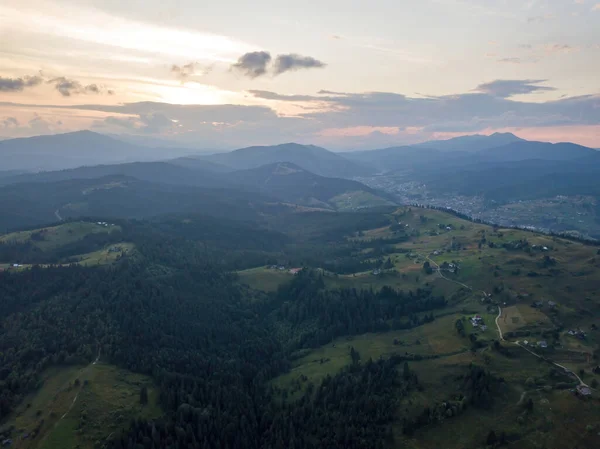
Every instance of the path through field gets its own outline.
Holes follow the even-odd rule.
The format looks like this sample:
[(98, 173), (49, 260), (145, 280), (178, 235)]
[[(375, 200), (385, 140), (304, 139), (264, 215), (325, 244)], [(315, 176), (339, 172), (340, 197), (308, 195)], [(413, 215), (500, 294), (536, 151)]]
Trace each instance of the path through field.
[[(57, 426), (60, 421), (61, 421), (67, 416), (74, 406), (78, 398), (81, 388), (80, 390), (76, 395), (73, 400), (68, 410), (64, 413), (60, 419), (56, 424)], [(99, 360), (100, 356), (100, 348), (96, 359), (89, 365), (81, 371), (81, 374), (83, 374), (89, 370), (91, 366), (96, 365)]]
[[(562, 365), (541, 356), (520, 343), (519, 341), (513, 342), (523, 349), (535, 356), (535, 357), (549, 361), (552, 364), (562, 369), (567, 373), (574, 376), (579, 382), (580, 386), (589, 387), (576, 373)], [(502, 331), (499, 325), (498, 321), (501, 316), (502, 311), (500, 307), (498, 307), (498, 314), (495, 320), (500, 340), (503, 341), (507, 341), (503, 337)]]
[[(538, 358), (546, 360), (550, 363), (562, 369), (567, 373), (574, 376), (579, 382), (580, 386), (586, 387), (590, 388), (578, 375), (569, 369), (549, 359), (543, 357), (532, 351), (517, 341), (513, 344), (515, 344)], [(418, 256), (427, 260), (435, 266), (435, 271), (444, 279), (459, 285), (471, 291), (475, 291), (472, 287), (460, 282), (450, 279), (443, 275), (439, 265), (429, 257), (417, 253)], [(506, 341), (503, 336), (503, 334), (498, 321), (502, 314), (502, 310), (500, 306), (498, 306), (498, 314), (495, 319), (495, 323), (498, 331), (500, 341)]]

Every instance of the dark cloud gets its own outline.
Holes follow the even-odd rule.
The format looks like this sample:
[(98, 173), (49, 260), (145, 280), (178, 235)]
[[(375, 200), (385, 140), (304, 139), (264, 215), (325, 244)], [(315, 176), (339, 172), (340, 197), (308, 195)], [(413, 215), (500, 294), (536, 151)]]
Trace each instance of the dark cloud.
[(64, 96), (70, 96), (75, 93), (79, 93), (83, 90), (83, 86), (78, 81), (69, 79), (65, 77), (58, 77), (52, 79), (48, 81), (48, 84), (53, 84), (56, 90), (57, 90)]
[[(82, 85), (79, 81), (63, 77), (56, 77), (47, 81), (48, 84), (52, 84), (61, 95), (67, 97), (72, 95), (87, 94), (102, 94), (106, 92), (103, 87), (96, 84)], [(112, 95), (113, 91), (108, 91), (108, 95)]]
[(37, 86), (43, 82), (43, 79), (39, 76), (26, 76), (18, 78), (10, 78), (0, 77), (0, 92), (19, 92), (24, 90), (25, 88)]
[(261, 90), (249, 90), (248, 93), (255, 97), (270, 100), (299, 102), (306, 101), (313, 101), (318, 100), (318, 97), (313, 96), (309, 95), (287, 95), (279, 94), (274, 92)]
[(284, 55), (278, 55), (275, 61), (274, 70), (275, 76), (289, 71), (314, 68), (322, 68), (326, 66), (326, 64), (310, 56), (303, 56), (296, 54), (288, 54)]
[(100, 88), (95, 84), (91, 84), (87, 86), (86, 85), (85, 89), (88, 93), (89, 92), (97, 94), (100, 93)]
[(494, 96), (494, 97), (507, 98), (514, 95), (534, 93), (540, 91), (552, 91), (556, 90), (554, 87), (542, 86), (537, 85), (548, 80), (497, 80), (479, 85), (474, 91), (484, 93)]
[(257, 52), (250, 52), (241, 56), (236, 63), (231, 66), (234, 69), (251, 78), (255, 78), (267, 74), (267, 68), (272, 58), (269, 52), (263, 51)]
[(197, 62), (191, 62), (184, 65), (172, 65), (170, 72), (183, 81), (195, 75), (202, 76), (209, 74), (213, 68), (212, 66), (203, 66)]

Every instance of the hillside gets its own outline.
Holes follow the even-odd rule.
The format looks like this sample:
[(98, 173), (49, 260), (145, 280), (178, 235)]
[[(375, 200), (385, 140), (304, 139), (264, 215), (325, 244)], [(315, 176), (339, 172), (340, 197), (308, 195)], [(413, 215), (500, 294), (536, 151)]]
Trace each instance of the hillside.
[(197, 170), (203, 170), (212, 172), (217, 173), (225, 173), (230, 172), (234, 169), (229, 168), (224, 165), (205, 160), (203, 156), (199, 156), (189, 156), (172, 159), (165, 161), (170, 164), (179, 166), (190, 169)]
[[(136, 248), (136, 257), (108, 267), (49, 267), (0, 272), (1, 317), (0, 350), (4, 355), (1, 376), (21, 382), (1, 382), (3, 424), (0, 435), (22, 448), (41, 449), (66, 441), (68, 446), (92, 447), (98, 440), (111, 449), (131, 449), (149, 444), (167, 448), (171, 442), (210, 434), (214, 445), (242, 448), (292, 446), (302, 449), (341, 447), (373, 449), (394, 441), (394, 447), (479, 449), (494, 439), (522, 449), (596, 446), (599, 375), (596, 371), (600, 309), (598, 248), (562, 238), (470, 222), (440, 211), (405, 207), (359, 213), (272, 211), (269, 221), (240, 222), (183, 213), (141, 222), (124, 220), (117, 225)], [(32, 238), (26, 231), (10, 239)]]
[(141, 147), (100, 134), (89, 131), (79, 131), (70, 133), (4, 140), (0, 142), (0, 156), (3, 161), (3, 170), (44, 171), (67, 169), (88, 165), (111, 164), (127, 162), (159, 160), (171, 158), (191, 153), (189, 149), (169, 149)]
[(464, 152), (446, 152), (424, 147), (402, 146), (374, 150), (344, 153), (341, 154), (348, 159), (364, 164), (366, 166), (371, 166), (382, 172), (386, 172), (398, 170), (412, 170), (425, 169), (434, 166), (451, 163), (460, 163), (468, 154)]
[(348, 178), (368, 174), (370, 170), (357, 163), (348, 160), (339, 155), (316, 146), (288, 143), (274, 146), (258, 146), (239, 149), (228, 153), (219, 153), (206, 157), (206, 159), (238, 170), (250, 169), (279, 162), (287, 162), (295, 164), (310, 172), (327, 177)]
[[(329, 178), (313, 174), (292, 163), (283, 162), (263, 166), (259, 168), (234, 172), (225, 177), (233, 184), (246, 187), (264, 194), (284, 201), (303, 205), (336, 209), (350, 209), (362, 207), (389, 205), (394, 203), (380, 196), (377, 192), (358, 182), (339, 178)], [(364, 198), (361, 204), (355, 204), (351, 201), (343, 205), (339, 200), (343, 195), (360, 197)]]
[(28, 268), (34, 265), (46, 265), (51, 264), (67, 266), (71, 264), (90, 266), (108, 265), (134, 253), (135, 246), (129, 242), (124, 241), (121, 227), (113, 223), (84, 221), (74, 221), (69, 223), (0, 235), (0, 268), (8, 270), (19, 270)]
[(263, 196), (256, 192), (244, 192), (232, 189), (216, 189), (185, 185), (162, 184), (139, 180), (131, 177), (117, 176), (88, 179), (71, 179), (63, 181), (44, 183), (35, 182), (9, 185), (0, 188), (0, 207), (3, 212), (0, 216), (0, 231), (41, 225), (56, 221), (60, 218), (87, 217), (92, 216), (110, 218), (142, 218), (177, 212), (202, 212), (207, 215), (236, 219), (256, 218), (259, 208), (276, 200)]
[(188, 168), (173, 163), (161, 162), (133, 162), (120, 164), (87, 166), (64, 170), (22, 174), (14, 176), (8, 176), (0, 178), (0, 185), (6, 185), (20, 183), (43, 183), (76, 180), (94, 179), (112, 176), (122, 176), (135, 178), (142, 181), (168, 184), (213, 187), (220, 187), (224, 185), (216, 173), (204, 167), (211, 167), (210, 163), (192, 168)]

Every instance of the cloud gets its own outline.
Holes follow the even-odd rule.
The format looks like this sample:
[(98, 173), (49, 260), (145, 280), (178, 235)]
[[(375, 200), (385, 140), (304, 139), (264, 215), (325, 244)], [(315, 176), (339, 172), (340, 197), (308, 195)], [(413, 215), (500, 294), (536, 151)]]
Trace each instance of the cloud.
[(278, 55), (275, 61), (274, 72), (277, 75), (290, 71), (314, 68), (324, 68), (326, 64), (310, 56), (303, 56), (296, 54), (288, 54), (284, 55)]
[(18, 78), (10, 78), (0, 77), (0, 92), (18, 92), (23, 91), (25, 88), (37, 86), (43, 82), (42, 76), (35, 76), (26, 76)]
[[(519, 101), (509, 98), (513, 95), (552, 88), (538, 85), (543, 80), (499, 80), (479, 86), (475, 91), (451, 95), (413, 97), (393, 92), (339, 92), (323, 90), (311, 95), (293, 95), (261, 90), (253, 90), (246, 93), (276, 107), (278, 102), (283, 102), (299, 111), (294, 117), (280, 115), (268, 106), (214, 105), (182, 105), (151, 102), (145, 102), (105, 105), (100, 104), (49, 106), (0, 103), (0, 107), (48, 111), (54, 114), (60, 109), (62, 118), (71, 114), (76, 117), (92, 116), (85, 111), (93, 111), (97, 126), (115, 132), (161, 136), (186, 144), (193, 144), (199, 148), (231, 148), (293, 141), (325, 145), (334, 148), (368, 148), (383, 144), (400, 144), (433, 138), (439, 133), (472, 133), (521, 128), (546, 128), (593, 129), (600, 129), (600, 94), (566, 98), (550, 101)], [(570, 140), (590, 142), (590, 132), (574, 134)], [(9, 130), (3, 134), (17, 134)], [(387, 132), (397, 129), (398, 133)]]
[(173, 127), (175, 122), (167, 117), (164, 113), (152, 112), (145, 114), (140, 114), (140, 120), (143, 125), (142, 129), (144, 132), (153, 134), (158, 133), (165, 129)]
[(258, 98), (270, 100), (283, 101), (299, 102), (308, 101), (314, 101), (318, 99), (317, 97), (309, 95), (287, 95), (279, 94), (274, 92), (261, 90), (249, 90), (248, 93), (250, 93), (253, 97)]
[[(104, 88), (96, 84), (82, 85), (79, 81), (67, 78), (63, 76), (50, 79), (46, 83), (54, 85), (55, 89), (63, 96), (67, 97), (73, 95), (90, 93), (91, 94), (101, 94), (105, 92)], [(109, 95), (114, 94), (114, 91), (110, 90), (106, 92)]]
[[(125, 117), (109, 116), (104, 119), (103, 123), (107, 125), (126, 129), (133, 130), (139, 129), (139, 122), (137, 118), (133, 117)], [(96, 127), (102, 127), (102, 122), (97, 122), (93, 125)]]
[(547, 81), (545, 80), (497, 80), (487, 83), (481, 84), (474, 90), (477, 92), (488, 94), (495, 97), (506, 98), (514, 95), (523, 94), (527, 94), (540, 91), (552, 91), (556, 90), (555, 88), (546, 86), (538, 86), (537, 84)]
[(170, 70), (172, 74), (173, 74), (183, 82), (187, 80), (187, 79), (196, 75), (201, 76), (206, 75), (212, 71), (213, 67), (211, 66), (203, 66), (197, 62), (191, 62), (184, 65), (172, 65)]
[(579, 48), (566, 44), (548, 44), (544, 46), (544, 51), (548, 53), (569, 53), (574, 52), (579, 50)]
[(250, 52), (241, 56), (236, 63), (231, 66), (231, 68), (238, 71), (251, 78), (255, 78), (267, 74), (267, 68), (272, 59), (270, 53), (265, 51), (259, 51), (255, 52)]
[(497, 62), (504, 63), (517, 64), (521, 64), (522, 62), (521, 58), (515, 57), (509, 57), (505, 58), (502, 58), (497, 60)]
[(19, 121), (14, 117), (6, 117), (0, 121), (0, 129), (17, 128), (19, 127)]
[(599, 3), (595, 5), (594, 5), (592, 9), (594, 11), (600, 11), (600, 3)]
[[(271, 53), (264, 51), (246, 53), (241, 56), (236, 63), (231, 66), (232, 69), (239, 71), (246, 76), (252, 78), (256, 78), (264, 75), (268, 73), (268, 68), (272, 60)], [(277, 76), (289, 71), (314, 68), (324, 68), (326, 64), (312, 57), (295, 54), (281, 54), (276, 57), (273, 66), (273, 75)]]

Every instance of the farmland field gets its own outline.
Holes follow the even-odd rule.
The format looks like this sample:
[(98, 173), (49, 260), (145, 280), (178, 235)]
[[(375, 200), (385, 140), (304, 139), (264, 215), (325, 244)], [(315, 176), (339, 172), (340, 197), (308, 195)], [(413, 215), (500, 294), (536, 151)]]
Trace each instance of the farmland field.
[[(374, 249), (368, 249), (369, 242), (375, 243), (394, 238), (400, 228), (410, 237), (393, 245), (394, 251), (389, 251), (382, 257), (393, 265), (375, 274), (371, 270), (342, 275), (320, 270), (326, 289), (354, 288), (376, 291), (386, 286), (404, 290), (429, 289), (448, 298), (448, 306), (434, 313), (435, 321), (411, 329), (336, 338), (327, 344), (311, 350), (294, 360), (290, 371), (271, 382), (288, 402), (298, 399), (312, 385), (318, 385), (328, 376), (333, 376), (352, 365), (351, 351), (359, 353), (361, 362), (397, 356), (406, 358), (412, 370), (418, 373), (423, 389), (401, 400), (406, 415), (452, 397), (459, 388), (456, 377), (474, 363), (506, 381), (490, 410), (471, 410), (437, 425), (435, 433), (425, 429), (408, 438), (399, 426), (394, 426), (395, 446), (419, 449), (479, 447), (475, 441), (484, 441), (490, 429), (501, 429), (517, 441), (513, 447), (537, 449), (539, 441), (548, 448), (561, 448), (576, 441), (583, 447), (600, 440), (600, 422), (594, 408), (598, 399), (581, 403), (567, 387), (574, 388), (577, 382), (573, 376), (517, 346), (514, 341), (528, 339), (531, 350), (576, 372), (584, 371), (587, 384), (600, 381), (600, 376), (590, 372), (597, 363), (591, 355), (598, 339), (596, 323), (600, 310), (597, 286), (600, 282), (600, 257), (596, 247), (582, 243), (520, 230), (496, 228), (466, 221), (439, 211), (401, 208), (391, 218), (396, 227), (378, 227), (350, 237), (351, 241), (361, 242), (361, 257), (369, 256)], [(265, 284), (270, 290), (286, 281), (277, 273), (261, 270), (260, 276), (247, 269), (250, 280), (256, 276), (255, 289)], [(560, 328), (585, 330), (585, 341), (561, 332)], [(500, 342), (495, 322), (499, 306), (503, 309), (498, 323), (508, 341)], [(533, 412), (523, 416), (521, 403), (528, 398), (533, 399)], [(471, 325), (470, 318), (477, 313), (486, 327)], [(463, 322), (464, 336), (458, 335), (456, 323)], [(453, 264), (458, 268), (453, 271), (436, 268)], [(554, 427), (565, 430), (559, 436), (549, 430)], [(428, 260), (433, 268), (430, 274), (423, 269)], [(539, 348), (539, 341), (546, 341), (548, 348)]]
[[(149, 418), (161, 416), (161, 409), (157, 404), (158, 398), (156, 389), (148, 377), (139, 375), (100, 362), (92, 365), (49, 369), (43, 377), (43, 385), (34, 393), (24, 399), (20, 407), (15, 410), (4, 427), (14, 426), (14, 443), (12, 447), (25, 449), (86, 448), (95, 448), (109, 433), (120, 430), (132, 417)], [(148, 390), (148, 405), (142, 405), (139, 401), (141, 388), (145, 386)]]
[[(9, 243), (14, 242), (18, 243), (31, 242), (43, 251), (52, 250), (65, 245), (79, 240), (87, 235), (95, 233), (108, 233), (121, 230), (121, 228), (115, 225), (105, 226), (89, 222), (72, 222), (50, 227), (42, 228), (29, 231), (24, 231), (7, 234), (0, 237), (0, 243)], [(36, 234), (40, 237), (38, 239), (34, 238)]]

